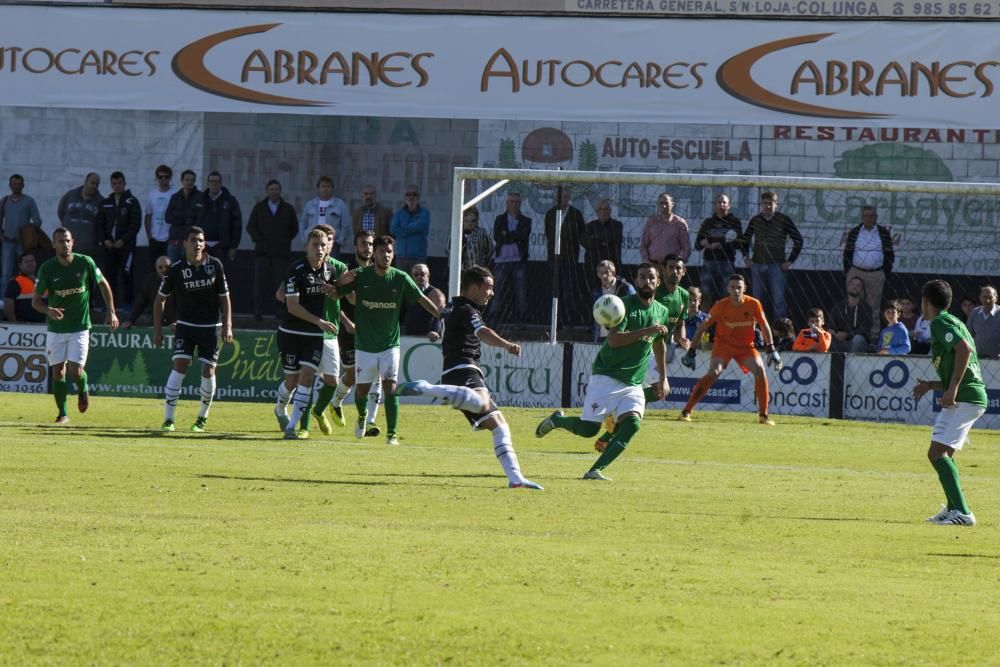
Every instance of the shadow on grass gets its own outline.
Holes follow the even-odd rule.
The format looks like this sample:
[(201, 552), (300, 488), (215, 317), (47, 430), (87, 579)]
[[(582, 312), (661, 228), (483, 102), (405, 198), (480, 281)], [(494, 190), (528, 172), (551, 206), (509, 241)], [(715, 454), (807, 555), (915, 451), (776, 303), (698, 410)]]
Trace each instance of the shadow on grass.
[[(720, 513), (698, 512), (696, 516), (702, 516), (737, 519), (743, 523), (747, 523), (754, 520), (781, 521), (808, 521), (831, 522), (853, 522), (908, 525), (914, 521), (859, 517), (832, 517), (810, 516), (778, 515), (753, 515), (745, 513)], [(676, 512), (665, 510), (636, 510), (641, 512), (680, 516), (690, 516), (689, 512)]]
[[(482, 489), (487, 487), (471, 485), (441, 483), (421, 484), (412, 484), (405, 482), (381, 481), (326, 480), (322, 479), (307, 479), (276, 477), (260, 477), (213, 474), (198, 474), (194, 476), (203, 479), (246, 481), (324, 485), (363, 486), (446, 486), (450, 488), (473, 488)], [(464, 477), (461, 475), (406, 475), (378, 474), (364, 475), (356, 474), (360, 476), (373, 477), (443, 477), (447, 478)], [(467, 477), (493, 477), (489, 475), (471, 475)]]
[(992, 554), (981, 554), (959, 553), (927, 553), (926, 556), (949, 558), (972, 558), (995, 559), (1000, 559), (1000, 555)]
[(186, 439), (236, 440), (256, 441), (270, 439), (262, 432), (263, 437), (252, 434), (220, 433), (216, 432), (204, 433), (179, 432), (165, 433), (161, 431), (144, 428), (106, 426), (96, 425), (89, 426), (77, 425), (53, 425), (26, 425), (16, 427), (27, 434), (43, 435), (90, 436), (98, 437), (105, 436), (115, 438), (128, 437), (149, 439), (154, 438)]

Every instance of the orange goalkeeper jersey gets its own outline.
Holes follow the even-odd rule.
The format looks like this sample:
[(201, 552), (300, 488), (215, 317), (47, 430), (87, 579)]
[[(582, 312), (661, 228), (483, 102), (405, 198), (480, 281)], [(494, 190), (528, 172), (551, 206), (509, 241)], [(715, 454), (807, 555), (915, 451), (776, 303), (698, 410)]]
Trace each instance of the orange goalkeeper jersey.
[(727, 296), (714, 304), (709, 313), (711, 321), (715, 322), (715, 345), (724, 345), (733, 348), (753, 348), (755, 323), (763, 328), (765, 321), (764, 313), (761, 303), (753, 297), (745, 296), (739, 304), (733, 304), (732, 299)]

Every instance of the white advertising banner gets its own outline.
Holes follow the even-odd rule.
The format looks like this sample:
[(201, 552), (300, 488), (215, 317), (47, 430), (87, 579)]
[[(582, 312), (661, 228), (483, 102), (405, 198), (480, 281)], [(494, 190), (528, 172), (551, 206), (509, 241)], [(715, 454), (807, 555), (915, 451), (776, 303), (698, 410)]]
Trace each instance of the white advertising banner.
[(862, 0), (565, 0), (565, 11), (590, 13), (598, 15), (648, 16), (681, 15), (696, 17), (712, 16), (729, 17), (734, 15), (775, 18), (876, 19), (883, 17), (934, 19), (940, 20), (955, 19), (990, 20), (1000, 18), (1000, 3), (992, 1)]
[(47, 393), (48, 365), (45, 351), (46, 331), (45, 325), (34, 325), (5, 323), (0, 325), (0, 392)]
[[(7, 6), (0, 22), (0, 84), (4, 105), (25, 106), (450, 118), (550, 119), (625, 122), (773, 124), (824, 119), (846, 125), (994, 127), (1000, 67), (994, 51), (995, 25), (972, 22), (940, 23), (783, 21), (767, 23), (766, 30), (749, 29), (746, 21), (646, 20), (599, 18), (286, 13), (29, 6)], [(671, 151), (669, 143), (650, 148)]]
[[(913, 424), (932, 424), (941, 408), (939, 401), (941, 392), (927, 393), (919, 400), (913, 399), (911, 392), (918, 379), (936, 379), (937, 375), (931, 364), (930, 358), (921, 356), (892, 357), (868, 355), (849, 355), (846, 360), (845, 377), (844, 418), (857, 420), (895, 422)], [(1000, 360), (981, 360), (980, 364), (986, 385), (989, 404), (987, 411), (976, 423), (977, 428), (1000, 429)]]
[[(777, 374), (768, 368), (770, 415), (783, 414), (826, 417), (830, 415), (830, 356), (822, 354), (786, 353), (782, 355), (784, 366)], [(697, 411), (728, 411), (756, 413), (757, 406), (752, 375), (743, 373), (737, 364), (731, 363), (697, 406)], [(670, 391), (667, 401), (650, 404), (649, 409), (667, 409), (679, 411), (685, 404), (695, 383), (707, 372), (711, 352), (699, 351), (696, 367), (692, 372), (680, 363), (680, 355), (675, 353), (668, 364), (668, 379)], [(581, 407), (591, 366), (599, 348), (597, 344), (576, 344), (574, 348), (573, 407)]]
[[(562, 403), (563, 346), (540, 343), (523, 343), (521, 356), (517, 357), (500, 348), (482, 346), (481, 367), (494, 400), (499, 406), (552, 408)], [(403, 337), (401, 343), (400, 381), (409, 381), (421, 379), (434, 383), (439, 382), (442, 368), (442, 359), (439, 343), (432, 343), (423, 338)], [(435, 402), (427, 399), (412, 398), (403, 400), (410, 402)]]

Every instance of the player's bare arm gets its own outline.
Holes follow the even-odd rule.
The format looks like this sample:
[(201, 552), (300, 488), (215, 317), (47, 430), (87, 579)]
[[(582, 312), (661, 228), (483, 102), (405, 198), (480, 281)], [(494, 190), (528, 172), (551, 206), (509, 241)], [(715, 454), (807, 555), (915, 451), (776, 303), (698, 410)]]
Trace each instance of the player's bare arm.
[(666, 366), (666, 342), (661, 338), (655, 341), (653, 345), (653, 351), (654, 359), (659, 377), (658, 381), (654, 386), (654, 391), (657, 399), (661, 400), (666, 396), (669, 391), (669, 386), (667, 381)]
[(972, 353), (972, 349), (967, 341), (963, 340), (959, 340), (953, 348), (955, 353), (954, 366), (948, 387), (945, 389), (940, 401), (942, 408), (950, 408), (956, 406), (956, 397), (959, 385), (966, 372)]
[(685, 333), (686, 333), (683, 320), (679, 320), (675, 323), (673, 337), (674, 341), (680, 349), (688, 350), (691, 346), (691, 341), (687, 339)]
[(441, 318), (441, 312), (443, 309), (443, 302), (441, 306), (439, 306), (433, 301), (422, 294), (418, 302), (427, 312), (437, 318)]
[(106, 279), (102, 278), (98, 285), (102, 295), (107, 311), (105, 322), (113, 331), (118, 328), (119, 322), (115, 312), (114, 299), (110, 286)]
[(355, 334), (355, 326), (353, 321), (342, 311), (340, 313), (340, 322), (343, 329), (346, 333), (351, 334)]
[(62, 308), (55, 308), (49, 307), (38, 293), (34, 293), (32, 297), (32, 305), (33, 309), (49, 318), (57, 321), (63, 319), (64, 312)]
[(163, 344), (162, 325), (163, 313), (165, 301), (168, 297), (161, 294), (157, 293), (153, 305), (153, 327), (154, 331), (153, 340), (155, 347), (159, 347)]
[(336, 333), (336, 328), (334, 324), (322, 319), (306, 310), (299, 302), (299, 296), (295, 294), (286, 295), (286, 304), (289, 314), (297, 318), (315, 325), (323, 331), (332, 334)]
[(284, 290), (284, 283), (277, 288), (275, 295), (276, 300), (280, 303), (284, 304), (286, 300)]
[(233, 339), (233, 335), (231, 311), (231, 302), (228, 294), (219, 295), (219, 301), (222, 317), (222, 338), (225, 343), (232, 343)]
[(507, 340), (488, 327), (483, 326), (476, 331), (476, 335), (480, 340), (488, 345), (505, 349), (515, 356), (520, 356), (521, 352), (521, 347), (517, 344)]
[(929, 391), (943, 391), (944, 387), (942, 382), (938, 380), (933, 380), (919, 379), (911, 392), (914, 399), (919, 399)]

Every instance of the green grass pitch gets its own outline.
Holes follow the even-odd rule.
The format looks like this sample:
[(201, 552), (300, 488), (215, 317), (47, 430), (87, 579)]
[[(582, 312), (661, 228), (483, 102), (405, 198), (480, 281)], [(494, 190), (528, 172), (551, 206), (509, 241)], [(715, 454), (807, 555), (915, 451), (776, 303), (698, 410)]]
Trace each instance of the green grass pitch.
[(591, 442), (557, 431), (538, 441), (533, 427), (549, 411), (507, 409), (523, 470), (546, 491), (508, 490), (486, 433), (474, 433), (451, 408), (402, 406), (400, 447), (387, 447), (382, 439), (356, 444), (348, 429), (298, 442), (281, 441), (267, 404), (216, 403), (205, 435), (188, 434), (196, 403), (181, 401), (177, 434), (159, 435), (160, 402), (94, 396), (90, 411), (56, 428), (51, 397), (5, 394), (0, 418), (0, 664), (415, 664), (487, 665), (502, 664), (937, 665), (996, 664), (1000, 619), (1000, 434), (974, 430), (972, 445), (958, 457), (963, 485), (980, 524), (973, 528), (938, 527), (925, 523), (943, 496), (925, 455), (930, 428), (780, 417), (774, 429), (756, 425), (756, 415), (697, 413), (693, 424), (672, 421), (675, 414), (652, 409), (630, 449), (607, 471), (613, 484), (579, 480), (594, 459)]

